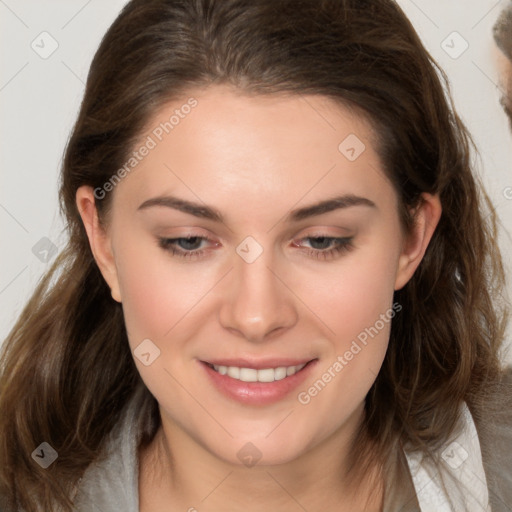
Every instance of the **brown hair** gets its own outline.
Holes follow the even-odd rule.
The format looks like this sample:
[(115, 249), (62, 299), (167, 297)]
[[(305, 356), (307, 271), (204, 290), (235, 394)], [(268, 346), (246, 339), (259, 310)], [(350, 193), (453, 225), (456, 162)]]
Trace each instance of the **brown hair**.
[[(509, 3), (500, 14), (493, 28), (494, 38), (497, 45), (509, 60), (512, 68), (512, 2)], [(502, 105), (509, 119), (511, 128), (512, 128), (512, 72), (510, 70), (506, 85), (507, 89), (504, 94), (501, 100)]]
[[(427, 451), (443, 443), (454, 430), (459, 417), (458, 405), (465, 400), (477, 419), (483, 416), (486, 399), (500, 377), (499, 349), (502, 342), (506, 315), (495, 301), (503, 284), (503, 269), (497, 245), (495, 216), (470, 169), (470, 139), (445, 92), (446, 78), (424, 48), (410, 23), (393, 0), (134, 0), (128, 3), (105, 35), (91, 65), (82, 105), (65, 153), (61, 177), (61, 209), (67, 220), (70, 241), (38, 286), (7, 339), (3, 349), (0, 386), (0, 493), (28, 512), (54, 510), (57, 505), (71, 511), (72, 489), (88, 465), (98, 457), (127, 402), (143, 385), (130, 352), (121, 306), (113, 300), (95, 262), (74, 200), (78, 186), (102, 187), (123, 164), (150, 118), (163, 104), (193, 88), (228, 83), (249, 94), (320, 94), (356, 108), (368, 116), (380, 137), (379, 154), (399, 197), (405, 229), (412, 224), (411, 210), (419, 204), (421, 192), (439, 193), (443, 207), (442, 217), (421, 265), (409, 283), (395, 295), (403, 310), (393, 321), (389, 348), (382, 368), (366, 399), (366, 417), (354, 447), (372, 446), (374, 455), (384, 462), (398, 443)], [(160, 423), (156, 401), (147, 390), (143, 443), (151, 441)], [(29, 455), (44, 440), (60, 454), (51, 468), (41, 470)], [(101, 218), (105, 221), (112, 195), (96, 201)]]

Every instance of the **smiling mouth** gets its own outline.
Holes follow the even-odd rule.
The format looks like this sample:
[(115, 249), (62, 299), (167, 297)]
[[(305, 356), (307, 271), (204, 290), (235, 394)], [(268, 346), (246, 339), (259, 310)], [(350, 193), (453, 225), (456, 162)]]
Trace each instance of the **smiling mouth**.
[(273, 368), (256, 369), (252, 368), (232, 366), (215, 365), (210, 363), (204, 363), (208, 366), (221, 375), (225, 375), (233, 379), (248, 383), (252, 382), (269, 383), (285, 379), (299, 372), (311, 362), (292, 366), (281, 366)]

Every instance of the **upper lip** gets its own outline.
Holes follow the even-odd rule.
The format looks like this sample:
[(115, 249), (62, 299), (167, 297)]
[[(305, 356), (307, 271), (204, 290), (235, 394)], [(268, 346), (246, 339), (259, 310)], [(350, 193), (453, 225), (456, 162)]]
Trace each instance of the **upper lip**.
[(262, 369), (297, 366), (304, 365), (313, 360), (309, 358), (298, 359), (296, 358), (270, 358), (257, 360), (253, 359), (237, 358), (227, 358), (223, 359), (217, 359), (203, 360), (202, 362), (217, 366), (227, 366), (256, 369)]

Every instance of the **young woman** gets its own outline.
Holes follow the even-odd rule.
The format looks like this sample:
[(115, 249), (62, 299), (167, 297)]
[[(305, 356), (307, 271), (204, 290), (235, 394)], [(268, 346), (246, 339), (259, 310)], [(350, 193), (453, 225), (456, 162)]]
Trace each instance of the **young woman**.
[(508, 511), (512, 502), (511, 401), (510, 375), (499, 364), (507, 312), (501, 294), (504, 279), (493, 210), (470, 168), (470, 139), (445, 93), (446, 81), (400, 9), (392, 0), (133, 0), (127, 4), (104, 38), (92, 64), (80, 113), (66, 150), (60, 194), (69, 229), (69, 244), (40, 284), (4, 344), (0, 390), (0, 485), (3, 511), (296, 511), (459, 511)]

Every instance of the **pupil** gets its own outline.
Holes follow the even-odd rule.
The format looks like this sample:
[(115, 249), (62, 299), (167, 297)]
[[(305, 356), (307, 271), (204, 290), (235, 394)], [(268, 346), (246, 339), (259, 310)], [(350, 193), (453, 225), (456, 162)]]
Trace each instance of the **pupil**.
[(318, 245), (317, 246), (316, 248), (320, 249), (324, 249), (328, 247), (330, 244), (330, 239), (326, 237), (319, 237), (312, 239), (313, 241), (312, 246)]
[(185, 249), (192, 250), (197, 248), (199, 246), (200, 242), (200, 238), (198, 237), (191, 237), (187, 238), (184, 238), (180, 240), (180, 244), (184, 250)]

